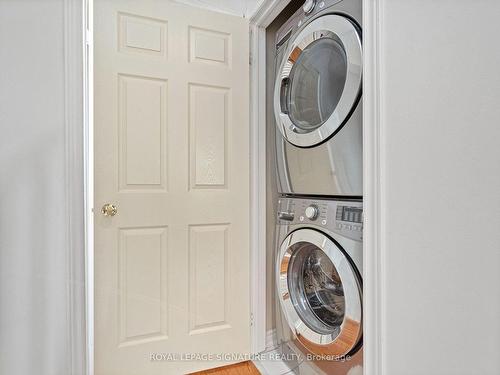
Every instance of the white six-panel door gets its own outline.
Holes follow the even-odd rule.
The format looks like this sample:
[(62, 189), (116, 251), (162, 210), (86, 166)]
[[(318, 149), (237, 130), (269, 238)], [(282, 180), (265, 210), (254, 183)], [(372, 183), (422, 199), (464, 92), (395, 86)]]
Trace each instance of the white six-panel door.
[[(244, 19), (172, 3), (166, 0), (96, 0), (95, 5), (95, 220), (95, 375), (160, 374), (180, 374), (224, 364), (224, 361), (170, 361), (184, 353), (199, 354), (248, 353), (250, 349), (249, 276), (249, 144), (248, 113), (248, 24)], [(107, 202), (117, 206), (117, 214), (113, 217), (101, 215), (101, 207)]]

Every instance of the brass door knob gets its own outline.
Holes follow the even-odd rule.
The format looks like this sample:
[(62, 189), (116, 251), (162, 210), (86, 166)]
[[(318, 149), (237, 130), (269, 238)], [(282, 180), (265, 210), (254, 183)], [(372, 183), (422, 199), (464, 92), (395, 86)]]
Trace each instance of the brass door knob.
[(116, 215), (117, 213), (117, 207), (114, 205), (110, 203), (108, 203), (102, 206), (101, 212), (104, 216), (111, 217)]

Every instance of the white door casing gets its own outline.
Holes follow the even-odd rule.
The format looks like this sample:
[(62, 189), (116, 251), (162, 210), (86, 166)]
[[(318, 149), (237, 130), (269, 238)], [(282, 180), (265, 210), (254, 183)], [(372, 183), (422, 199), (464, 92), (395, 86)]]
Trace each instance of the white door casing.
[[(211, 353), (248, 353), (250, 349), (249, 262), (249, 218), (248, 23), (244, 19), (159, 0), (100, 0), (94, 4), (95, 39), (95, 374), (178, 374), (226, 364), (227, 360), (203, 361), (177, 361), (151, 360), (151, 354)], [(119, 212), (113, 217), (104, 217), (99, 210), (106, 203), (115, 203)]]

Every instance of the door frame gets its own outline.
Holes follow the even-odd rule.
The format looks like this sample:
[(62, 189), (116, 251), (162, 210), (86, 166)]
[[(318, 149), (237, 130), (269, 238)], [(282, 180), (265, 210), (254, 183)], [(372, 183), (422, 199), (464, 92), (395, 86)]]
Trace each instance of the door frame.
[(267, 302), (266, 297), (267, 292), (266, 281), (266, 261), (267, 251), (266, 236), (267, 232), (266, 213), (266, 52), (266, 37), (265, 30), (286, 6), (292, 0), (263, 0), (249, 21), (250, 43), (250, 121), (251, 191), (251, 290), (252, 328), (251, 332), (252, 342), (252, 352), (255, 354), (263, 351), (268, 347), (272, 345), (273, 335), (272, 331), (267, 332), (266, 325)]
[(364, 293), (363, 297), (364, 305), (364, 331), (363, 335), (365, 375), (383, 375), (383, 362), (384, 342), (382, 338), (384, 331), (384, 310), (386, 306), (384, 292), (385, 281), (384, 274), (384, 256), (385, 230), (382, 225), (385, 221), (383, 207), (384, 189), (382, 177), (384, 173), (384, 159), (383, 128), (381, 118), (381, 105), (383, 98), (383, 90), (380, 81), (380, 75), (382, 68), (379, 64), (382, 39), (382, 6), (383, 0), (362, 0), (363, 19), (363, 155), (364, 225), (363, 261), (364, 265), (363, 279)]
[(93, 130), (94, 124), (94, 85), (93, 62), (94, 58), (93, 49), (93, 0), (74, 0), (80, 2), (83, 10), (83, 49), (84, 67), (83, 71), (84, 83), (83, 87), (84, 93), (84, 122), (83, 126), (84, 138), (84, 150), (83, 154), (84, 160), (84, 190), (85, 234), (85, 304), (86, 330), (86, 375), (94, 375), (94, 134)]
[(65, 233), (66, 253), (66, 273), (67, 277), (66, 294), (67, 304), (66, 308), (68, 329), (69, 334), (66, 341), (68, 346), (70, 374), (81, 374), (87, 370), (87, 325), (86, 296), (87, 290), (86, 259), (87, 249), (85, 228), (87, 220), (85, 200), (87, 188), (84, 169), (86, 146), (85, 137), (86, 133), (85, 126), (87, 113), (86, 106), (85, 74), (84, 13), (83, 5), (85, 0), (63, 0), (63, 35), (64, 83), (64, 138), (65, 148), (64, 157), (65, 193), (59, 208), (63, 208), (66, 219)]
[[(382, 339), (384, 298), (383, 291), (384, 282), (383, 275), (383, 245), (382, 210), (383, 188), (380, 177), (383, 172), (381, 135), (380, 108), (382, 97), (380, 75), (379, 52), (381, 48), (382, 0), (362, 0), (363, 14), (363, 173), (364, 208), (363, 277), (363, 331), (364, 375), (382, 375), (382, 362), (383, 344)], [(265, 211), (262, 201), (265, 197), (266, 94), (266, 45), (265, 30), (279, 14), (292, 0), (263, 0), (259, 7), (250, 19), (251, 44), (250, 48), (251, 64), (250, 70), (251, 100), (252, 161), (259, 169), (261, 173), (252, 167), (252, 193), (259, 193), (259, 200), (253, 211), (252, 223), (259, 246), (253, 246), (252, 280), (256, 280), (255, 276), (260, 274), (265, 275), (266, 269), (265, 259), (266, 251), (265, 238), (266, 234)], [(254, 317), (253, 340), (257, 348), (262, 348), (261, 335), (265, 335), (265, 279), (263, 284), (255, 284), (258, 290), (252, 292), (253, 305), (261, 304), (264, 308), (259, 309)]]

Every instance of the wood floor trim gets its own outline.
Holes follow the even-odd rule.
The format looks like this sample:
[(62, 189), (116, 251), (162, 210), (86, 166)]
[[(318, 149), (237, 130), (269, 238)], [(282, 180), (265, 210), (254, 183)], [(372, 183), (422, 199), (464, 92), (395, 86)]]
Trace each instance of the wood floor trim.
[(203, 371), (190, 374), (191, 375), (208, 375), (206, 374), (215, 375), (262, 375), (251, 361), (247, 361), (235, 364), (217, 368)]

